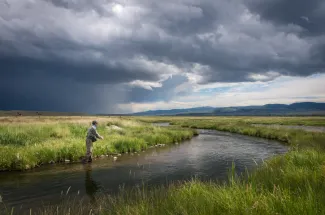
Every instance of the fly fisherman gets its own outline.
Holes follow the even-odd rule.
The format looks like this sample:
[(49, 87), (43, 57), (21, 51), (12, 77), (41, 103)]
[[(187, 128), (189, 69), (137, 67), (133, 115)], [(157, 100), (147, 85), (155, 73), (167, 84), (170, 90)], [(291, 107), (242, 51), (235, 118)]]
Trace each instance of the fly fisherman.
[(86, 138), (86, 148), (87, 150), (86, 155), (83, 163), (92, 162), (92, 158), (93, 142), (97, 141), (97, 137), (99, 139), (105, 139), (100, 135), (99, 135), (96, 129), (97, 129), (98, 122), (93, 120), (92, 125), (88, 130)]

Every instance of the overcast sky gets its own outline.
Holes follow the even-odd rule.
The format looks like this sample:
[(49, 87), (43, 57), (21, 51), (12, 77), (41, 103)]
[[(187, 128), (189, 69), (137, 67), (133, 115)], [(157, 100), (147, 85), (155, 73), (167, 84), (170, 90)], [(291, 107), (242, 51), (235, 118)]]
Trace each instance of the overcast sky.
[(150, 0), (115, 0), (0, 0), (0, 110), (31, 110), (64, 111), (99, 113), (124, 113), (158, 109), (183, 108), (201, 106), (226, 106), (309, 101), (325, 102), (325, 0), (228, 0), (166, 0), (162, 1)]

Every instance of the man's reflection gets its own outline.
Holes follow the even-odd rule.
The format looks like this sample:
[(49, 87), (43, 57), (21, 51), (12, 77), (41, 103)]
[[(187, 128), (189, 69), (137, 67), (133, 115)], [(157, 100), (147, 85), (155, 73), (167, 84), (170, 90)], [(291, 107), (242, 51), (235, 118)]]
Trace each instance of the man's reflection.
[(85, 172), (85, 189), (87, 194), (91, 200), (91, 202), (95, 202), (95, 194), (100, 190), (100, 186), (99, 183), (95, 182), (92, 177), (92, 168), (91, 164), (86, 164), (85, 166), (84, 164)]

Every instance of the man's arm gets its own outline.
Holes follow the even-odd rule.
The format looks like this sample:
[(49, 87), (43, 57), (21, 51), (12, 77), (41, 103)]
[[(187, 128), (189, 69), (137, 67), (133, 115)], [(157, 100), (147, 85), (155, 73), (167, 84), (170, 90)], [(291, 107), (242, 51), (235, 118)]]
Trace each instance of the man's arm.
[(93, 129), (93, 132), (96, 137), (100, 139), (103, 139), (103, 137), (98, 133), (96, 129)]

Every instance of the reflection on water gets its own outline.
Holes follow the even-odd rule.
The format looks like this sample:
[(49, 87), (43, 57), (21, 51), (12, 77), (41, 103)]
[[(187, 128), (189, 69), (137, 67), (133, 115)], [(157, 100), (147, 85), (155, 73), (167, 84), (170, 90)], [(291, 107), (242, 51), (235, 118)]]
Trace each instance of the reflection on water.
[(91, 200), (92, 201), (94, 202), (95, 200), (95, 194), (100, 191), (101, 187), (99, 183), (94, 180), (92, 176), (92, 165), (90, 164), (84, 164), (85, 174), (85, 189), (86, 193)]
[(95, 197), (99, 194), (104, 193), (114, 194), (119, 191), (119, 187), (130, 188), (144, 184), (151, 186), (170, 183), (171, 181), (186, 180), (196, 177), (202, 180), (223, 180), (227, 179), (228, 171), (234, 161), (236, 168), (238, 174), (245, 172), (245, 168), (250, 169), (254, 168), (264, 160), (276, 154), (282, 154), (288, 151), (286, 147), (274, 141), (222, 132), (205, 130), (200, 130), (200, 135), (180, 144), (167, 147), (155, 148), (140, 153), (132, 154), (126, 154), (118, 158), (115, 163), (111, 157), (96, 160), (89, 164), (83, 164), (79, 163), (71, 164), (55, 164), (24, 172), (6, 173), (0, 173), (0, 194), (9, 207), (28, 209), (37, 207), (44, 203), (59, 203), (61, 198), (61, 192), (65, 193), (69, 188), (69, 196), (75, 196), (86, 197), (91, 201), (95, 201)]

